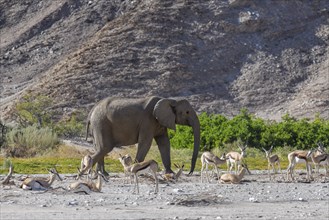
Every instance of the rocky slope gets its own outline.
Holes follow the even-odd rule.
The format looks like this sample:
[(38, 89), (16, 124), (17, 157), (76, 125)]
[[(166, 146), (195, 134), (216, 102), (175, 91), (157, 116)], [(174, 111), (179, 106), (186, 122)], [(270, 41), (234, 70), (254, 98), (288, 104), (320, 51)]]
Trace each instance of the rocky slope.
[(329, 4), (327, 0), (309, 1), (276, 1), (216, 0), (209, 1), (197, 0), (130, 1), (126, 0), (99, 1), (71, 0), (26, 0), (0, 0), (0, 29), (1, 33), (0, 52), (1, 73), (0, 100), (1, 113), (3, 118), (10, 113), (12, 103), (22, 94), (29, 92), (47, 95), (53, 99), (55, 104), (51, 108), (69, 114), (76, 109), (90, 109), (95, 102), (107, 96), (140, 96), (153, 95), (186, 97), (199, 112), (204, 111), (232, 116), (238, 112), (240, 108), (245, 107), (259, 116), (272, 119), (280, 119), (282, 115), (288, 113), (297, 117), (313, 117), (317, 113), (329, 120)]

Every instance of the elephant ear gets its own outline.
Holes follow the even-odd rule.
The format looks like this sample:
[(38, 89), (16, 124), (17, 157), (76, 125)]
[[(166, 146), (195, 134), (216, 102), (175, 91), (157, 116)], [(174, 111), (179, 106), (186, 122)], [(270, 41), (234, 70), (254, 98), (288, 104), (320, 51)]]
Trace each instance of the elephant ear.
[(159, 122), (162, 125), (173, 130), (176, 130), (175, 123), (175, 118), (176, 116), (174, 112), (174, 108), (176, 104), (176, 101), (172, 99), (160, 99), (156, 104), (153, 111), (153, 114), (155, 117)]

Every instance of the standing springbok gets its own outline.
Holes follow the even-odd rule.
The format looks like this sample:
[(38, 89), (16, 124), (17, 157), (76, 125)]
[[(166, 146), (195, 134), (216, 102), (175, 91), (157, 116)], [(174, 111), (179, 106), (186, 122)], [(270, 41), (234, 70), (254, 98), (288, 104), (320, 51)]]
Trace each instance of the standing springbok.
[(68, 188), (71, 191), (75, 193), (79, 193), (82, 192), (86, 194), (90, 194), (91, 191), (96, 192), (101, 192), (102, 186), (102, 180), (105, 180), (103, 181), (108, 182), (107, 178), (100, 172), (98, 172), (97, 175), (97, 179), (96, 183), (92, 182), (91, 180), (74, 182), (69, 185)]
[[(133, 164), (133, 162), (132, 157), (128, 154), (127, 154), (123, 156), (120, 154), (119, 153), (120, 158), (119, 156), (119, 161), (122, 163), (121, 161), (123, 160), (127, 166), (129, 166)], [(126, 179), (128, 182), (130, 179), (130, 184), (134, 183), (133, 182), (133, 177), (132, 173), (129, 172), (124, 169), (124, 173), (125, 177), (123, 181), (124, 185), (126, 183)]]
[(204, 152), (201, 156), (201, 161), (202, 165), (201, 172), (201, 182), (202, 184), (203, 180), (204, 167), (205, 169), (206, 177), (209, 184), (210, 182), (208, 174), (208, 165), (212, 165), (216, 170), (217, 174), (217, 179), (219, 180), (220, 177), (219, 172), (218, 165), (224, 164), (226, 162), (226, 158), (225, 153), (220, 158), (212, 153), (213, 152), (208, 152)]
[(135, 178), (135, 185), (134, 192), (137, 187), (137, 194), (139, 194), (138, 174), (142, 172), (151, 172), (155, 180), (155, 194), (159, 193), (158, 192), (158, 177), (157, 179), (158, 164), (156, 161), (152, 160), (145, 161), (133, 164), (132, 165), (128, 162), (127, 161), (127, 157), (125, 156), (123, 156), (120, 158), (119, 159), (124, 168), (125, 172), (133, 174)]
[(227, 164), (227, 171), (231, 173), (232, 171), (233, 166), (234, 164), (235, 170), (235, 174), (237, 174), (239, 169), (240, 169), (242, 162), (243, 158), (246, 157), (246, 153), (247, 145), (243, 146), (245, 147), (239, 146), (238, 146), (241, 151), (241, 154), (237, 152), (232, 151), (226, 154)]
[(81, 161), (80, 169), (78, 168), (77, 167), (78, 171), (78, 174), (76, 179), (78, 180), (83, 174), (87, 172), (87, 180), (89, 180), (89, 175), (91, 175), (92, 170), (93, 160), (91, 156), (89, 155), (87, 155), (83, 157)]
[(238, 175), (234, 174), (226, 173), (221, 176), (219, 180), (220, 183), (224, 183), (239, 184), (247, 171), (247, 170), (242, 164), (242, 169), (240, 171)]
[(7, 186), (15, 185), (14, 181), (12, 180), (10, 180), (12, 176), (14, 168), (11, 162), (10, 161), (9, 170), (9, 171), (7, 175), (3, 181), (0, 183), (4, 186), (8, 185)]
[(315, 153), (314, 152), (315, 155), (313, 156), (317, 156), (321, 154), (327, 154), (325, 151), (324, 147), (322, 143), (317, 143), (318, 147)]
[(272, 150), (273, 148), (273, 144), (270, 149), (268, 151), (264, 148), (262, 148), (266, 155), (266, 157), (268, 161), (268, 172), (269, 178), (271, 181), (271, 176), (270, 169), (272, 165), (272, 169), (275, 175), (276, 172), (275, 167), (275, 164), (277, 164), (280, 174), (282, 174), (280, 164), (280, 160), (278, 156), (278, 155), (275, 154), (271, 155)]
[(318, 178), (319, 176), (319, 169), (320, 165), (324, 166), (325, 170), (325, 178), (328, 174), (329, 158), (329, 154), (328, 154), (323, 151), (321, 152), (323, 153), (318, 153), (319, 149), (318, 148), (317, 153), (315, 149), (311, 151), (310, 154), (311, 159), (315, 167), (315, 172)]
[(50, 174), (51, 175), (47, 178), (43, 177), (30, 177), (26, 178), (20, 186), (20, 188), (22, 188), (25, 190), (45, 190), (49, 189), (52, 184), (56, 179), (60, 181), (62, 181), (62, 179), (55, 168), (51, 168), (53, 169), (48, 170)]
[(288, 158), (289, 164), (287, 170), (287, 181), (289, 181), (289, 179), (294, 180), (293, 173), (294, 175), (294, 168), (297, 163), (305, 163), (306, 165), (307, 176), (307, 180), (310, 181), (312, 177), (311, 174), (311, 168), (309, 163), (310, 161), (310, 156), (312, 151), (296, 150), (288, 154)]

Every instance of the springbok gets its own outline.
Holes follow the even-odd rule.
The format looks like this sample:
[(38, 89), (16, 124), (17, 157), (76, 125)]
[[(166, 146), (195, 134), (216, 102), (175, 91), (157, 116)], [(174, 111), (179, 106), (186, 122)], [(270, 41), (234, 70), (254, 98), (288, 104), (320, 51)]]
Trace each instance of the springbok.
[(205, 151), (201, 156), (201, 161), (202, 165), (201, 172), (201, 183), (203, 182), (203, 178), (204, 168), (205, 168), (206, 177), (209, 184), (210, 182), (208, 174), (208, 165), (212, 165), (216, 170), (217, 174), (217, 178), (219, 181), (220, 176), (219, 174), (218, 165), (224, 164), (226, 161), (226, 157), (225, 152), (220, 158), (211, 152)]
[(68, 189), (73, 192), (76, 193), (84, 192), (86, 194), (90, 194), (91, 191), (96, 192), (101, 192), (102, 186), (102, 180), (105, 180), (103, 181), (108, 182), (107, 178), (100, 172), (98, 172), (97, 175), (97, 179), (96, 183), (95, 183), (90, 180), (84, 181), (80, 181), (72, 183), (68, 186)]
[(314, 152), (314, 156), (317, 156), (321, 154), (327, 154), (325, 151), (323, 144), (324, 143), (319, 143), (321, 142), (317, 143), (318, 147), (315, 153)]
[(132, 165), (128, 162), (126, 161), (129, 160), (125, 155), (119, 158), (120, 161), (124, 168), (125, 172), (133, 174), (135, 178), (135, 186), (134, 191), (137, 187), (137, 194), (139, 194), (138, 174), (142, 172), (151, 172), (155, 180), (155, 194), (159, 193), (158, 192), (158, 180), (157, 176), (158, 164), (156, 161), (152, 160), (145, 161), (137, 163), (132, 164)]
[(11, 162), (10, 161), (9, 170), (9, 171), (7, 175), (3, 181), (0, 183), (4, 186), (8, 186), (15, 185), (14, 181), (12, 180), (10, 180), (12, 176), (14, 168)]
[(262, 148), (266, 155), (266, 157), (268, 161), (268, 173), (270, 180), (271, 178), (271, 176), (270, 169), (272, 165), (272, 169), (275, 175), (276, 172), (275, 167), (275, 164), (277, 164), (280, 174), (282, 174), (280, 164), (280, 160), (278, 156), (278, 155), (275, 154), (271, 155), (272, 150), (273, 148), (273, 144), (270, 149), (268, 151), (264, 148)]
[(326, 178), (328, 174), (329, 158), (329, 154), (328, 154), (323, 151), (321, 152), (323, 153), (318, 153), (319, 151), (319, 149), (315, 150), (314, 148), (310, 154), (311, 159), (315, 167), (315, 172), (318, 178), (319, 176), (319, 169), (321, 164), (325, 169), (325, 176)]
[(77, 167), (78, 171), (78, 174), (76, 179), (78, 180), (83, 174), (87, 172), (87, 180), (89, 180), (89, 175), (91, 175), (92, 170), (93, 160), (91, 156), (89, 155), (87, 155), (83, 157), (81, 161), (80, 169), (78, 168)]
[(241, 154), (237, 152), (232, 151), (226, 154), (227, 164), (227, 171), (231, 173), (232, 172), (233, 164), (235, 168), (235, 174), (237, 174), (239, 169), (240, 169), (242, 162), (243, 158), (246, 157), (246, 153), (247, 145), (246, 145), (243, 147), (239, 145), (240, 146), (238, 146), (241, 151)]
[(311, 168), (309, 163), (310, 161), (310, 157), (312, 153), (312, 151), (296, 150), (288, 154), (288, 158), (289, 164), (287, 170), (287, 181), (289, 181), (289, 179), (294, 180), (293, 173), (294, 175), (294, 168), (297, 163), (305, 163), (306, 165), (307, 176), (307, 180), (310, 181), (312, 177), (311, 174)]
[[(119, 156), (119, 160), (121, 163), (122, 164), (121, 160), (125, 161), (126, 166), (129, 166), (133, 164), (133, 160), (132, 157), (128, 154), (127, 154), (123, 156), (120, 153)], [(125, 170), (127, 169), (124, 169), (124, 171), (125, 177), (123, 183), (125, 184), (127, 179), (128, 182), (130, 179), (130, 184), (134, 183), (133, 182), (133, 175), (129, 172)]]
[(176, 172), (177, 173), (167, 173), (162, 175), (164, 180), (176, 183), (183, 172), (184, 164), (183, 164), (180, 166), (175, 163), (174, 162), (174, 166), (178, 169)]
[(62, 179), (55, 168), (51, 168), (53, 169), (48, 170), (50, 174), (51, 175), (47, 178), (41, 177), (30, 177), (26, 178), (20, 186), (20, 188), (22, 188), (25, 190), (45, 190), (49, 189), (52, 184), (56, 179), (60, 181), (62, 181)]
[(221, 176), (219, 180), (220, 183), (224, 183), (239, 184), (247, 171), (247, 170), (242, 164), (242, 169), (240, 171), (238, 175), (234, 174), (226, 173)]

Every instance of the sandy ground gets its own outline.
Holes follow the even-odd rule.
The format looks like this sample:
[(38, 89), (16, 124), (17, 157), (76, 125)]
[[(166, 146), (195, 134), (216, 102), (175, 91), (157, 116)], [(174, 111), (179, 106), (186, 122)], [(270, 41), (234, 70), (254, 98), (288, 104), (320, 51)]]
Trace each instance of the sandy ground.
[[(246, 175), (242, 183), (237, 185), (230, 185), (218, 184), (216, 180), (212, 179), (211, 183), (200, 183), (200, 176), (198, 172), (191, 176), (183, 175), (176, 183), (160, 181), (158, 195), (153, 193), (154, 187), (153, 180), (148, 177), (140, 177), (140, 194), (133, 194), (134, 185), (123, 183), (123, 173), (111, 174), (110, 181), (103, 184), (102, 193), (92, 193), (88, 195), (73, 193), (57, 187), (67, 187), (70, 183), (75, 181), (73, 175), (60, 175), (64, 178), (62, 182), (56, 181), (53, 185), (53, 189), (45, 192), (37, 191), (25, 191), (15, 186), (9, 187), (1, 187), (0, 206), (0, 219), (99, 219), (222, 219), (329, 219), (329, 179), (325, 180), (323, 175), (309, 183), (305, 181), (305, 173), (298, 171), (297, 176), (298, 180), (294, 182), (286, 182), (281, 175), (277, 174), (271, 182), (265, 172), (257, 171), (252, 171), (252, 175)], [(15, 174), (14, 182), (19, 185), (22, 175)]]

